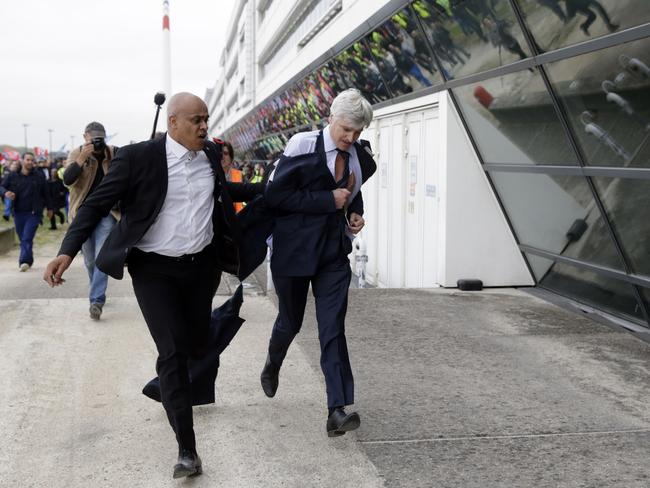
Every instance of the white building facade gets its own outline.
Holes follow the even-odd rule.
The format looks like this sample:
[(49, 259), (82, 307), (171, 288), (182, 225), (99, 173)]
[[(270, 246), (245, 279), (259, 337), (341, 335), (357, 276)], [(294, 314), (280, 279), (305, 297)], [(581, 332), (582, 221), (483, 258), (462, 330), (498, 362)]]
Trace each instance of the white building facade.
[(331, 99), (344, 88), (358, 87), (374, 106), (375, 120), (361, 137), (370, 140), (379, 169), (363, 188), (366, 224), (363, 234), (368, 253), (367, 282), (380, 287), (454, 287), (459, 279), (481, 279), (485, 286), (537, 286), (616, 318), (644, 333), (650, 322), (650, 244), (638, 246), (647, 219), (637, 213), (639, 201), (650, 200), (650, 135), (649, 86), (650, 13), (641, 0), (601, 0), (602, 10), (591, 16), (561, 2), (529, 0), (240, 0), (229, 23), (226, 47), (219, 59), (219, 75), (206, 94), (211, 116), (210, 133), (232, 142), (239, 157), (252, 162), (273, 160), (293, 133), (325, 126)]

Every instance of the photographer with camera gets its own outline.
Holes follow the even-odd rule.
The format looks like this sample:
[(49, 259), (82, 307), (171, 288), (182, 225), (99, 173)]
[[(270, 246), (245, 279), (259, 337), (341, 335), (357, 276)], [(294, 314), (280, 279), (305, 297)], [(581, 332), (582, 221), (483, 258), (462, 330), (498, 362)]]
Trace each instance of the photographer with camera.
[[(103, 125), (98, 122), (91, 122), (85, 127), (84, 136), (85, 144), (73, 150), (68, 157), (68, 162), (63, 177), (63, 182), (69, 189), (69, 220), (73, 221), (79, 207), (98, 186), (107, 172), (117, 148), (106, 144), (106, 133)], [(95, 266), (95, 260), (105, 240), (120, 216), (118, 209), (113, 209), (101, 219), (88, 239), (83, 243), (82, 252), (89, 277), (90, 287), (89, 295), (90, 305), (90, 317), (95, 320), (99, 320), (106, 300), (106, 291), (109, 277)]]

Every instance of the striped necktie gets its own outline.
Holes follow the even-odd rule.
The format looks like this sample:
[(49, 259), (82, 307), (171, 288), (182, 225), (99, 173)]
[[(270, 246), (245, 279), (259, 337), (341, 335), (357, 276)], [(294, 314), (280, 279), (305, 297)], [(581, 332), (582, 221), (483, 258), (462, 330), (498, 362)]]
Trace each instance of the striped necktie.
[(350, 174), (349, 161), (350, 154), (348, 152), (337, 149), (337, 153), (335, 161), (335, 181), (338, 188), (345, 188), (347, 187)]

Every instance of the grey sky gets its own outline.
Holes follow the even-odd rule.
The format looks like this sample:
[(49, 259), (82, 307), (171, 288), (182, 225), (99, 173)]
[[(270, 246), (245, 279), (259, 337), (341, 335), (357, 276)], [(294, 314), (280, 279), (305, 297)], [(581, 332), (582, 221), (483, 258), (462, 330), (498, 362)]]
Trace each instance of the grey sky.
[[(28, 123), (27, 133), (29, 146), (49, 147), (49, 129), (53, 129), (52, 148), (57, 151), (64, 143), (69, 150), (73, 134), (75, 145), (80, 144), (84, 126), (93, 119), (102, 122), (109, 134), (118, 133), (111, 142), (118, 145), (148, 138), (151, 132), (155, 110), (153, 99), (155, 92), (162, 90), (162, 0), (114, 0), (110, 1), (76, 0), (0, 0), (0, 18), (4, 19), (0, 33), (0, 57), (3, 69), (0, 75), (0, 144), (23, 145), (24, 133), (22, 123)], [(234, 0), (170, 0), (172, 91), (189, 91), (203, 97), (206, 88), (214, 84), (217, 70), (217, 63)], [(165, 129), (165, 114), (161, 111), (158, 128)]]

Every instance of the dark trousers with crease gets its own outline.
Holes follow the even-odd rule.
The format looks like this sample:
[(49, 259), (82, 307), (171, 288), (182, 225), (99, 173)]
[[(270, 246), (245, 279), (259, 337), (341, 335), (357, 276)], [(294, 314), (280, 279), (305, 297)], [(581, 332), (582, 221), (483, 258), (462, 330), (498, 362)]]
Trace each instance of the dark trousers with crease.
[(354, 404), (354, 381), (349, 359), (345, 331), (345, 321), (351, 272), (347, 254), (343, 248), (341, 235), (332, 231), (315, 275), (308, 277), (292, 277), (273, 275), (274, 284), (278, 298), (279, 312), (274, 325), (269, 345), (269, 356), (272, 363), (280, 367), (291, 343), (300, 330), (302, 325), (310, 282), (314, 296), (321, 351), (320, 362), (326, 385), (328, 408)]
[(192, 403), (192, 393), (188, 369), (188, 359), (204, 356), (210, 319), (212, 299), (218, 283), (219, 273), (217, 269), (214, 249), (211, 244), (189, 261), (180, 261), (153, 253), (147, 253), (134, 249), (129, 256), (128, 267), (137, 300), (158, 351), (156, 370), (159, 378), (162, 403), (175, 434), (180, 448), (195, 450), (196, 444), (193, 426)]

